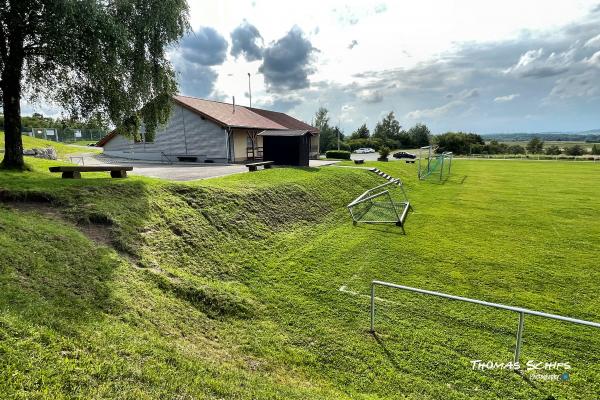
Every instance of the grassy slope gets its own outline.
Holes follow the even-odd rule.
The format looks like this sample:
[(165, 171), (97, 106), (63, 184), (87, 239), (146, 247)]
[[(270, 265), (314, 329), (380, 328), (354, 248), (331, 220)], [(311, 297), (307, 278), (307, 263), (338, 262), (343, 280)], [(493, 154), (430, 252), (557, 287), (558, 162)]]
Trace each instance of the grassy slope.
[[(101, 149), (90, 147), (89, 149), (80, 147), (70, 146), (70, 145), (47, 140), (30, 137), (26, 135), (22, 135), (24, 149), (53, 147), (57, 151), (58, 159), (67, 159), (69, 155), (81, 153), (97, 153), (101, 152)], [(0, 131), (0, 149), (4, 150), (4, 133)]]
[[(456, 161), (452, 178), (444, 185), (414, 181), (415, 166), (402, 163), (373, 163), (389, 173), (404, 178), (416, 211), (410, 215), (405, 237), (395, 227), (350, 225), (343, 205), (379, 179), (366, 171), (335, 168), (316, 170), (277, 169), (185, 184), (168, 183), (145, 178), (112, 181), (96, 174), (79, 181), (64, 181), (43, 172), (47, 162), (36, 160), (37, 173), (0, 173), (0, 193), (4, 199), (51, 199), (69, 221), (107, 223), (115, 250), (89, 242), (70, 222), (0, 207), (0, 397), (162, 397), (399, 398), (541, 398), (549, 395), (590, 398), (600, 390), (600, 360), (592, 350), (600, 346), (597, 331), (531, 317), (526, 319), (523, 358), (544, 361), (569, 361), (573, 366), (571, 383), (528, 383), (515, 373), (471, 371), (470, 360), (510, 361), (517, 319), (511, 314), (382, 290), (379, 295), (390, 301), (378, 303), (377, 338), (368, 335), (368, 285), (371, 279), (380, 279), (599, 321), (598, 278), (600, 188), (589, 183), (598, 172), (595, 164)], [(342, 284), (361, 296), (337, 291)]]

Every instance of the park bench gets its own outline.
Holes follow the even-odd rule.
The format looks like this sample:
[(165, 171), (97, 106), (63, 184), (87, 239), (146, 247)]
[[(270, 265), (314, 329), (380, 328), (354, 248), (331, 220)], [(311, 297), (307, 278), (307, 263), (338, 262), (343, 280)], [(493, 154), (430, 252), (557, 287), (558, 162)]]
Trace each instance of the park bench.
[(354, 162), (356, 164), (364, 164), (364, 159), (355, 159)]
[(126, 166), (110, 166), (55, 166), (49, 168), (50, 172), (57, 173), (62, 173), (62, 178), (78, 179), (81, 178), (81, 172), (110, 172), (111, 178), (127, 178), (127, 171), (132, 171), (134, 167)]
[(414, 165), (415, 161), (414, 159), (412, 160), (405, 160), (405, 163), (413, 163)]
[(274, 162), (272, 161), (260, 161), (262, 162), (257, 162), (246, 164), (250, 172), (257, 171), (257, 168), (260, 166), (264, 166), (265, 169), (269, 169)]

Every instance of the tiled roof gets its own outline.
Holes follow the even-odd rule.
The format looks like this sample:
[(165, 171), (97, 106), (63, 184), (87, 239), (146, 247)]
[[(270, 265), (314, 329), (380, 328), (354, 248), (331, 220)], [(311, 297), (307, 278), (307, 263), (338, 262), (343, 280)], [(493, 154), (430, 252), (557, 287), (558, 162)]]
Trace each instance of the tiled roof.
[(268, 129), (285, 129), (286, 127), (251, 110), (243, 106), (235, 105), (235, 112), (232, 104), (206, 100), (185, 96), (174, 96), (174, 100), (184, 106), (214, 120), (224, 126), (233, 127)]
[(288, 129), (303, 130), (309, 131), (312, 133), (319, 133), (318, 129), (312, 126), (294, 118), (284, 113), (254, 108), (248, 108), (256, 113), (261, 115), (283, 126)]

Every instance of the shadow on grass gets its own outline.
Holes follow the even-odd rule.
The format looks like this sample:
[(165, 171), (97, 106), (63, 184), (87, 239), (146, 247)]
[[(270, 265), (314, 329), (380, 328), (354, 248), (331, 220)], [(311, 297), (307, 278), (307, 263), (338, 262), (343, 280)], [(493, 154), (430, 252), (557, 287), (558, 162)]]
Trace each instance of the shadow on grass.
[[(354, 226), (354, 228), (368, 230), (394, 236), (407, 236), (403, 232), (401, 227), (397, 226), (393, 223), (385, 224), (375, 224), (363, 223), (359, 223)], [(405, 225), (406, 234), (409, 235), (409, 228)]]
[(383, 339), (375, 332), (369, 332), (373, 337), (381, 349), (383, 353), (393, 367), (396, 371), (405, 373), (410, 371), (402, 367), (398, 361), (395, 355), (387, 348), (385, 343)]

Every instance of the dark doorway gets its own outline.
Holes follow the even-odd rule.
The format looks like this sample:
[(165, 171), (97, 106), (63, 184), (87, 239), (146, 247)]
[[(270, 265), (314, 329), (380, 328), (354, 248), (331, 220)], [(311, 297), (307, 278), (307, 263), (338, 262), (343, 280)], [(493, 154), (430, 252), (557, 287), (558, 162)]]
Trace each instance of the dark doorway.
[(275, 165), (309, 166), (310, 139), (312, 135), (307, 131), (262, 131), (259, 135), (263, 137), (263, 159), (269, 161), (273, 161)]

